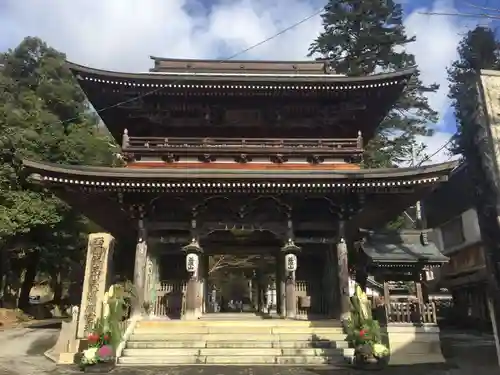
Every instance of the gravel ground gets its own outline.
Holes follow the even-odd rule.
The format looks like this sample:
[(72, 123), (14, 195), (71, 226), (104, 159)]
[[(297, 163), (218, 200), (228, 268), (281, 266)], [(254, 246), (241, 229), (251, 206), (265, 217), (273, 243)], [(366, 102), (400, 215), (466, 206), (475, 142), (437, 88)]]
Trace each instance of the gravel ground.
[[(483, 375), (497, 375), (499, 371), (497, 365), (493, 338), (488, 335), (477, 335), (469, 333), (451, 332), (444, 332), (442, 336), (443, 352), (448, 361), (447, 365), (435, 366), (412, 366), (390, 367), (381, 372), (390, 375), (468, 375), (472, 374)], [(54, 344), (57, 338), (58, 330), (53, 328), (19, 328), (10, 330), (0, 331), (0, 375), (65, 375), (79, 372), (75, 367), (56, 367), (54, 363), (46, 359), (42, 354)], [(361, 371), (350, 368), (329, 368), (274, 366), (233, 367), (221, 366), (177, 366), (157, 368), (152, 367), (142, 368), (122, 367), (114, 369), (113, 374), (120, 375), (287, 375), (327, 375), (331, 374), (346, 375), (366, 374), (366, 371)]]

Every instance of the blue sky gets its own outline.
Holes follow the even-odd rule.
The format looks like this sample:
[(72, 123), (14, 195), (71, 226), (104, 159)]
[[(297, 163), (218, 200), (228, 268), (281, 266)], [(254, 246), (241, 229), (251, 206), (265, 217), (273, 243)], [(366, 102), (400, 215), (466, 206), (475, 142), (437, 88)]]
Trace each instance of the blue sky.
[[(0, 50), (16, 46), (24, 36), (39, 36), (53, 46), (67, 54), (69, 60), (94, 67), (122, 71), (147, 71), (151, 66), (149, 55), (192, 58), (219, 58), (231, 55), (263, 40), (311, 14), (325, 4), (324, 0), (171, 0), (74, 0), (70, 1), (50, 0), (0, 0)], [(478, 19), (423, 15), (422, 12), (454, 12), (458, 10), (473, 11), (457, 0), (404, 0), (405, 24), (408, 34), (417, 36), (417, 41), (407, 48), (415, 55), (421, 71), (421, 77), (426, 85), (435, 82), (441, 85), (440, 91), (428, 97), (432, 107), (440, 113), (440, 122), (434, 126), (436, 133), (434, 137), (421, 139), (428, 147), (429, 154), (439, 148), (455, 129), (447, 98), (446, 68), (456, 57), (456, 45), (466, 31), (477, 24)], [(306, 59), (308, 46), (321, 29), (320, 17), (315, 18), (254, 49), (242, 57), (260, 59)], [(440, 152), (433, 161), (448, 160), (448, 155)], [(470, 0), (482, 5), (488, 5), (487, 0)]]

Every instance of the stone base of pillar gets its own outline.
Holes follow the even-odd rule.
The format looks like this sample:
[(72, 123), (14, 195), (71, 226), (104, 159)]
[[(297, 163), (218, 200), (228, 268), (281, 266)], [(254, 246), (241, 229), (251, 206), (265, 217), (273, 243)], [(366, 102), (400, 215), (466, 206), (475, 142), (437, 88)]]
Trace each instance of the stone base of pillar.
[(198, 288), (199, 284), (197, 280), (193, 276), (188, 282), (186, 287), (185, 302), (185, 311), (181, 318), (184, 320), (194, 320), (198, 319), (200, 315), (199, 312), (199, 304), (197, 303), (199, 299)]
[(196, 307), (194, 314), (196, 318), (197, 319), (201, 318), (203, 314), (201, 307), (197, 308)]
[(196, 311), (192, 310), (186, 310), (184, 314), (182, 315), (181, 320), (198, 320), (199, 318), (199, 316), (197, 316)]
[(295, 283), (289, 280), (286, 284), (286, 318), (291, 319), (295, 319), (296, 317), (296, 308), (295, 287)]

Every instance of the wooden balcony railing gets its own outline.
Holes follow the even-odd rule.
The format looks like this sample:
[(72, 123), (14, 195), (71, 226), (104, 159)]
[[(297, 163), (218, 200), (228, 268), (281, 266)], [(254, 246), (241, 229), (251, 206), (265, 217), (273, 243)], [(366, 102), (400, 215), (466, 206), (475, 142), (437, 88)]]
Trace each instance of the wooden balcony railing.
[(123, 138), (122, 150), (126, 152), (138, 152), (147, 154), (154, 153), (176, 152), (189, 153), (205, 153), (228, 154), (238, 153), (255, 154), (277, 153), (300, 154), (359, 154), (363, 152), (363, 141), (361, 135), (356, 138), (320, 139), (301, 139), (297, 138), (293, 139), (247, 138), (177, 138), (149, 137), (129, 137), (126, 133)]
[(387, 308), (387, 317), (388, 323), (412, 323), (417, 324), (428, 323), (437, 324), (437, 314), (435, 302), (420, 304), (412, 302), (390, 302)]

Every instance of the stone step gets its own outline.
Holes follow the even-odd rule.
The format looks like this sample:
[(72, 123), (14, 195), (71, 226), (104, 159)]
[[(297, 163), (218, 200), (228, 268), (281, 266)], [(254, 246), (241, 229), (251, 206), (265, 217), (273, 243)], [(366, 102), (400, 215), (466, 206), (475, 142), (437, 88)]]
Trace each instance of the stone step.
[(295, 327), (318, 328), (341, 328), (340, 322), (336, 320), (325, 320), (311, 321), (303, 320), (259, 319), (247, 319), (205, 320), (203, 319), (190, 321), (182, 320), (142, 320), (137, 323), (136, 328), (151, 327), (156, 329), (161, 328), (172, 328), (177, 326), (186, 327), (222, 327), (227, 326), (232, 328), (236, 325), (239, 327), (247, 326), (254, 327)]
[(208, 344), (204, 341), (127, 341), (126, 345), (126, 349), (156, 349), (179, 348), (204, 348)]
[(266, 342), (287, 341), (343, 341), (346, 335), (342, 333), (332, 332), (317, 334), (319, 333), (291, 333), (269, 334), (242, 333), (238, 330), (234, 330), (238, 333), (226, 334), (217, 333), (205, 334), (182, 333), (152, 332), (148, 333), (138, 332), (134, 330), (133, 334), (130, 336), (129, 341), (189, 341), (204, 341), (208, 342), (227, 341), (229, 337), (233, 341), (262, 341)]
[(119, 365), (152, 366), (211, 364), (238, 365), (263, 365), (267, 364), (284, 365), (320, 365), (335, 364), (339, 365), (344, 363), (343, 358), (339, 355), (331, 356), (315, 356), (311, 357), (305, 356), (251, 356), (247, 355), (241, 356), (187, 356), (147, 356), (121, 357), (117, 360)]
[(257, 356), (329, 356), (340, 355), (341, 351), (338, 349), (304, 348), (241, 348), (179, 348), (145, 349), (125, 349), (122, 356), (131, 357), (138, 357), (177, 356), (243, 356), (247, 355), (252, 357)]
[(119, 358), (117, 362), (119, 365), (142, 366), (152, 366), (183, 365), (206, 364), (206, 358), (202, 358), (198, 356), (189, 356), (174, 356), (152, 357), (148, 356), (144, 357), (140, 356), (132, 357), (123, 356)]
[(169, 357), (173, 356), (184, 357), (184, 356), (191, 357), (200, 355), (200, 348), (169, 348), (165, 349), (124, 349), (121, 356), (128, 357)]
[(241, 320), (248, 321), (248, 320), (255, 321), (259, 321), (266, 320), (266, 318), (262, 316), (255, 313), (207, 313), (200, 317), (199, 321), (203, 322), (204, 321), (243, 321)]
[(346, 347), (345, 335), (336, 321), (327, 321), (324, 325), (318, 322), (269, 320), (255, 318), (244, 321), (220, 321), (214, 316), (214, 320), (196, 321), (139, 321), (127, 343), (121, 358), (117, 359), (120, 365), (139, 365), (144, 366), (213, 364), (238, 365), (319, 365), (343, 363), (342, 349)]
[(342, 334), (343, 332), (341, 328), (333, 327), (292, 327), (270, 326), (266, 327), (260, 326), (206, 326), (192, 326), (188, 325), (184, 326), (177, 325), (170, 327), (155, 327), (143, 326), (135, 327), (134, 333), (141, 334), (157, 333), (168, 334), (190, 333), (195, 334), (231, 334), (235, 332), (242, 334), (287, 334), (291, 333), (304, 334), (332, 334), (330, 333)]
[[(155, 327), (135, 327), (134, 333), (157, 333), (175, 334), (182, 333), (205, 334), (229, 334), (235, 332), (235, 327), (225, 326), (191, 326), (174, 326), (166, 328), (162, 327), (161, 328)], [(272, 334), (274, 327), (260, 327), (238, 326), (237, 332), (243, 334), (251, 333), (258, 334)]]
[(331, 341), (327, 340), (323, 341), (176, 341), (128, 341), (126, 345), (126, 349), (156, 349), (179, 348), (263, 348), (343, 348), (347, 348), (349, 344), (345, 341)]

